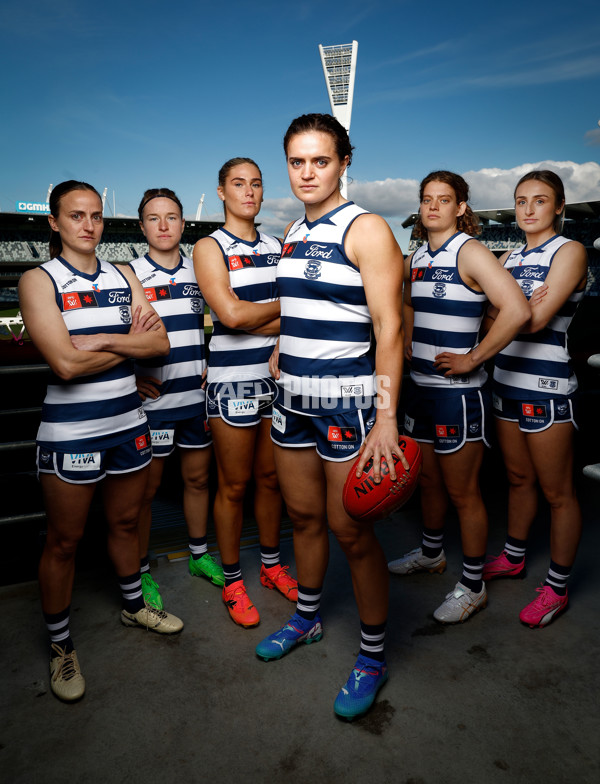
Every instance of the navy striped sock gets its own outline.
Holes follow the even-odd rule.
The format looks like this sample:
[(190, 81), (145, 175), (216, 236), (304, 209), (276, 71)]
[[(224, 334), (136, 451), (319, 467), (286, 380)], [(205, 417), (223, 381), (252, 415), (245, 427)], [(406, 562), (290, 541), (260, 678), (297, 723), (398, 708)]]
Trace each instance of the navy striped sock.
[(517, 564), (521, 563), (524, 560), (526, 552), (526, 540), (522, 540), (509, 536), (508, 534), (504, 548), (507, 559), (510, 563)]
[(386, 624), (374, 625), (365, 624), (361, 619), (360, 623), (361, 631), (361, 637), (360, 654), (367, 657), (381, 662), (385, 661), (384, 649), (385, 629)]
[[(60, 612), (55, 614), (43, 613), (45, 622), (50, 636), (50, 643), (53, 643), (65, 649), (69, 654), (73, 649), (73, 644), (71, 639), (69, 626), (70, 618), (70, 604), (67, 608)], [(51, 649), (51, 657), (56, 656), (56, 652)]]
[(189, 537), (188, 542), (190, 552), (194, 560), (200, 559), (203, 555), (207, 553), (208, 549), (207, 542), (207, 536), (194, 538), (195, 537)]
[(261, 562), (267, 569), (280, 564), (280, 551), (279, 546), (271, 547), (260, 544)]
[(309, 588), (298, 584), (297, 614), (308, 620), (313, 620), (316, 616), (320, 608), (320, 604), (322, 587), (316, 588)]
[(222, 563), (223, 570), (225, 581), (225, 586), (229, 586), (229, 585), (242, 579), (241, 567), (239, 561), (232, 564), (228, 564)]
[(119, 583), (122, 594), (122, 603), (123, 609), (130, 613), (136, 613), (145, 606), (142, 590), (141, 581), (141, 575), (139, 571), (129, 576), (118, 576)]
[(568, 567), (562, 566), (551, 560), (550, 566), (544, 585), (550, 586), (556, 594), (562, 596), (566, 595), (567, 591), (567, 584), (572, 567)]
[(482, 578), (483, 567), (485, 562), (485, 555), (478, 557), (471, 557), (463, 556), (463, 570), (460, 582), (472, 591), (478, 594), (482, 589), (483, 585)]
[(443, 530), (424, 528), (422, 538), (422, 552), (426, 557), (433, 558), (441, 554), (443, 547)]

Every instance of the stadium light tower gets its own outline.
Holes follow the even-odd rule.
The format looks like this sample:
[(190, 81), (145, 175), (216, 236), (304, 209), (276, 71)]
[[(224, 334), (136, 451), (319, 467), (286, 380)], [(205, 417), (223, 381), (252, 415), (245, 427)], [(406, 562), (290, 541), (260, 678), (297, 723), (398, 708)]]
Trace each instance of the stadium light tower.
[(201, 196), (196, 213), (195, 221), (200, 221), (205, 194), (203, 193)]
[[(319, 45), (319, 50), (332, 112), (333, 116), (349, 131), (351, 119), (358, 46), (357, 40), (353, 40), (350, 44), (335, 45), (327, 46)], [(342, 195), (347, 199), (347, 177), (345, 172), (342, 178)]]

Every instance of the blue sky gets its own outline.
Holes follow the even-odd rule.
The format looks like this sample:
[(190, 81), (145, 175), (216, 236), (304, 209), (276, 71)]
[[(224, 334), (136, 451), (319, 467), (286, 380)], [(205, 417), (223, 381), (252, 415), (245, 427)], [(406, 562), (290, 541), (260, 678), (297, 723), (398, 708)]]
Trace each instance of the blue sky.
[(290, 195), (281, 142), (289, 121), (301, 113), (330, 110), (317, 46), (359, 41), (351, 137), (356, 148), (349, 196), (362, 205), (385, 215), (406, 245), (399, 223), (416, 208), (417, 182), (434, 168), (449, 168), (468, 176), (474, 208), (507, 206), (518, 176), (533, 165), (547, 162), (564, 176), (569, 201), (600, 197), (600, 17), (597, 0), (484, 3), (332, 1), (198, 3), (148, 0), (144, 3), (4, 0), (0, 13), (3, 114), (0, 151), (0, 210), (13, 211), (17, 200), (44, 201), (48, 185), (69, 178), (84, 179), (116, 196), (116, 214), (133, 215), (145, 187), (172, 186), (182, 198), (186, 214), (193, 216), (201, 193), (205, 193), (205, 218), (221, 214), (215, 191), (217, 171), (224, 160), (237, 155), (254, 157), (263, 170), (266, 200), (259, 220), (275, 234), (302, 211)]

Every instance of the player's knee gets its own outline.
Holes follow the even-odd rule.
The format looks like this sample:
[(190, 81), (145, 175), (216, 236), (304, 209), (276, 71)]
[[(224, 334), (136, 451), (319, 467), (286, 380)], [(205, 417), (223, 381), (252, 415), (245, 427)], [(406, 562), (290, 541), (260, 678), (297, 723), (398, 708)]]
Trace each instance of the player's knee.
[(222, 483), (219, 485), (218, 492), (219, 496), (229, 504), (241, 504), (245, 495), (247, 483), (244, 479), (239, 481), (229, 482), (226, 484)]
[(137, 531), (139, 516), (139, 506), (132, 506), (122, 510), (119, 513), (108, 520), (111, 533), (118, 536), (129, 536)]
[(511, 487), (521, 489), (534, 487), (536, 483), (536, 478), (534, 474), (529, 472), (507, 468), (507, 478)]
[(71, 561), (75, 556), (81, 536), (73, 535), (65, 536), (53, 535), (49, 533), (47, 537), (45, 546), (47, 551), (51, 554), (53, 558), (63, 561)]
[(262, 488), (271, 492), (276, 492), (279, 488), (276, 471), (274, 470), (260, 471), (255, 472), (254, 478), (257, 485), (261, 486)]
[(574, 489), (570, 483), (567, 487), (555, 486), (542, 486), (542, 490), (547, 502), (552, 510), (562, 509), (572, 504), (577, 504), (577, 500), (575, 494)]
[(317, 513), (314, 509), (309, 507), (297, 506), (289, 502), (286, 506), (287, 510), (294, 527), (294, 533), (302, 535), (320, 534), (325, 526), (325, 516)]
[(477, 484), (461, 488), (457, 487), (448, 487), (448, 494), (453, 505), (459, 513), (484, 505), (478, 483)]
[(367, 554), (370, 550), (370, 539), (361, 534), (355, 530), (349, 530), (339, 531), (335, 531), (336, 538), (343, 552), (348, 560), (359, 560)]
[(195, 493), (203, 493), (207, 491), (209, 486), (209, 475), (208, 471), (197, 471), (183, 476), (184, 485), (186, 490)]

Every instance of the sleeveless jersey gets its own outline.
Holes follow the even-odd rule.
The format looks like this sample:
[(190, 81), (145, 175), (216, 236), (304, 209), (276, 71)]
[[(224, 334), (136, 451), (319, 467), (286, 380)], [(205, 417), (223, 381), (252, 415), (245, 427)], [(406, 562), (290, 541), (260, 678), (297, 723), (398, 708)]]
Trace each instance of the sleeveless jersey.
[(470, 235), (459, 232), (450, 237), (437, 251), (431, 251), (427, 242), (413, 254), (410, 265), (411, 299), (414, 310), (414, 321), (412, 345), (411, 377), (417, 385), (435, 390), (460, 391), (480, 388), (488, 377), (482, 365), (468, 375), (444, 377), (444, 371), (433, 367), (434, 356), (446, 351), (458, 354), (466, 354), (478, 344), (479, 331), (487, 300), (486, 295), (467, 286), (461, 278), (458, 267), (459, 252), (465, 243), (473, 239)]
[[(251, 242), (239, 239), (224, 229), (219, 229), (210, 235), (220, 247), (229, 275), (230, 284), (239, 299), (256, 303), (267, 303), (277, 299), (276, 273), (281, 251), (281, 242), (276, 238), (259, 232), (255, 241)], [(208, 378), (209, 383), (257, 380), (270, 377), (268, 363), (278, 336), (256, 335), (229, 328), (220, 322), (216, 313), (211, 309), (213, 332), (210, 343)]]
[(142, 284), (147, 298), (163, 321), (169, 337), (171, 348), (168, 356), (136, 360), (136, 373), (151, 376), (161, 381), (160, 394), (156, 400), (146, 398), (143, 404), (148, 416), (175, 421), (191, 418), (203, 414), (204, 390), (200, 389), (202, 373), (206, 367), (204, 337), (204, 302), (195, 278), (192, 261), (182, 255), (176, 269), (167, 269), (162, 267), (147, 254), (132, 262), (130, 266)]
[[(108, 449), (146, 431), (147, 421), (136, 387), (132, 360), (127, 359), (107, 370), (65, 381), (52, 374), (42, 409), (42, 419), (37, 438), (39, 445), (58, 451), (84, 453)], [(114, 265), (98, 259), (96, 272), (89, 275), (77, 270), (60, 257), (40, 265), (54, 283), (56, 301), (71, 335), (105, 333), (127, 334), (130, 330), (132, 294), (128, 281)]]
[(280, 385), (286, 394), (278, 400), (285, 407), (317, 414), (334, 413), (337, 407), (353, 408), (357, 398), (370, 397), (375, 393), (375, 359), (372, 347), (372, 323), (360, 272), (349, 260), (344, 250), (344, 240), (353, 220), (367, 212), (349, 201), (313, 222), (305, 218), (295, 221), (286, 236), (277, 275), (281, 306), (281, 330), (279, 353)]
[[(494, 363), (494, 390), (502, 397), (517, 399), (543, 398), (560, 396), (565, 397), (572, 395), (577, 388), (577, 379), (571, 365), (567, 344), (567, 330), (578, 305), (584, 295), (584, 290), (573, 292), (561, 308), (543, 329), (536, 333), (520, 334), (496, 356)], [(526, 250), (524, 246), (511, 252), (504, 265), (518, 282), (528, 300), (536, 289), (544, 283), (557, 250), (571, 240), (560, 236), (554, 236), (537, 248)]]

